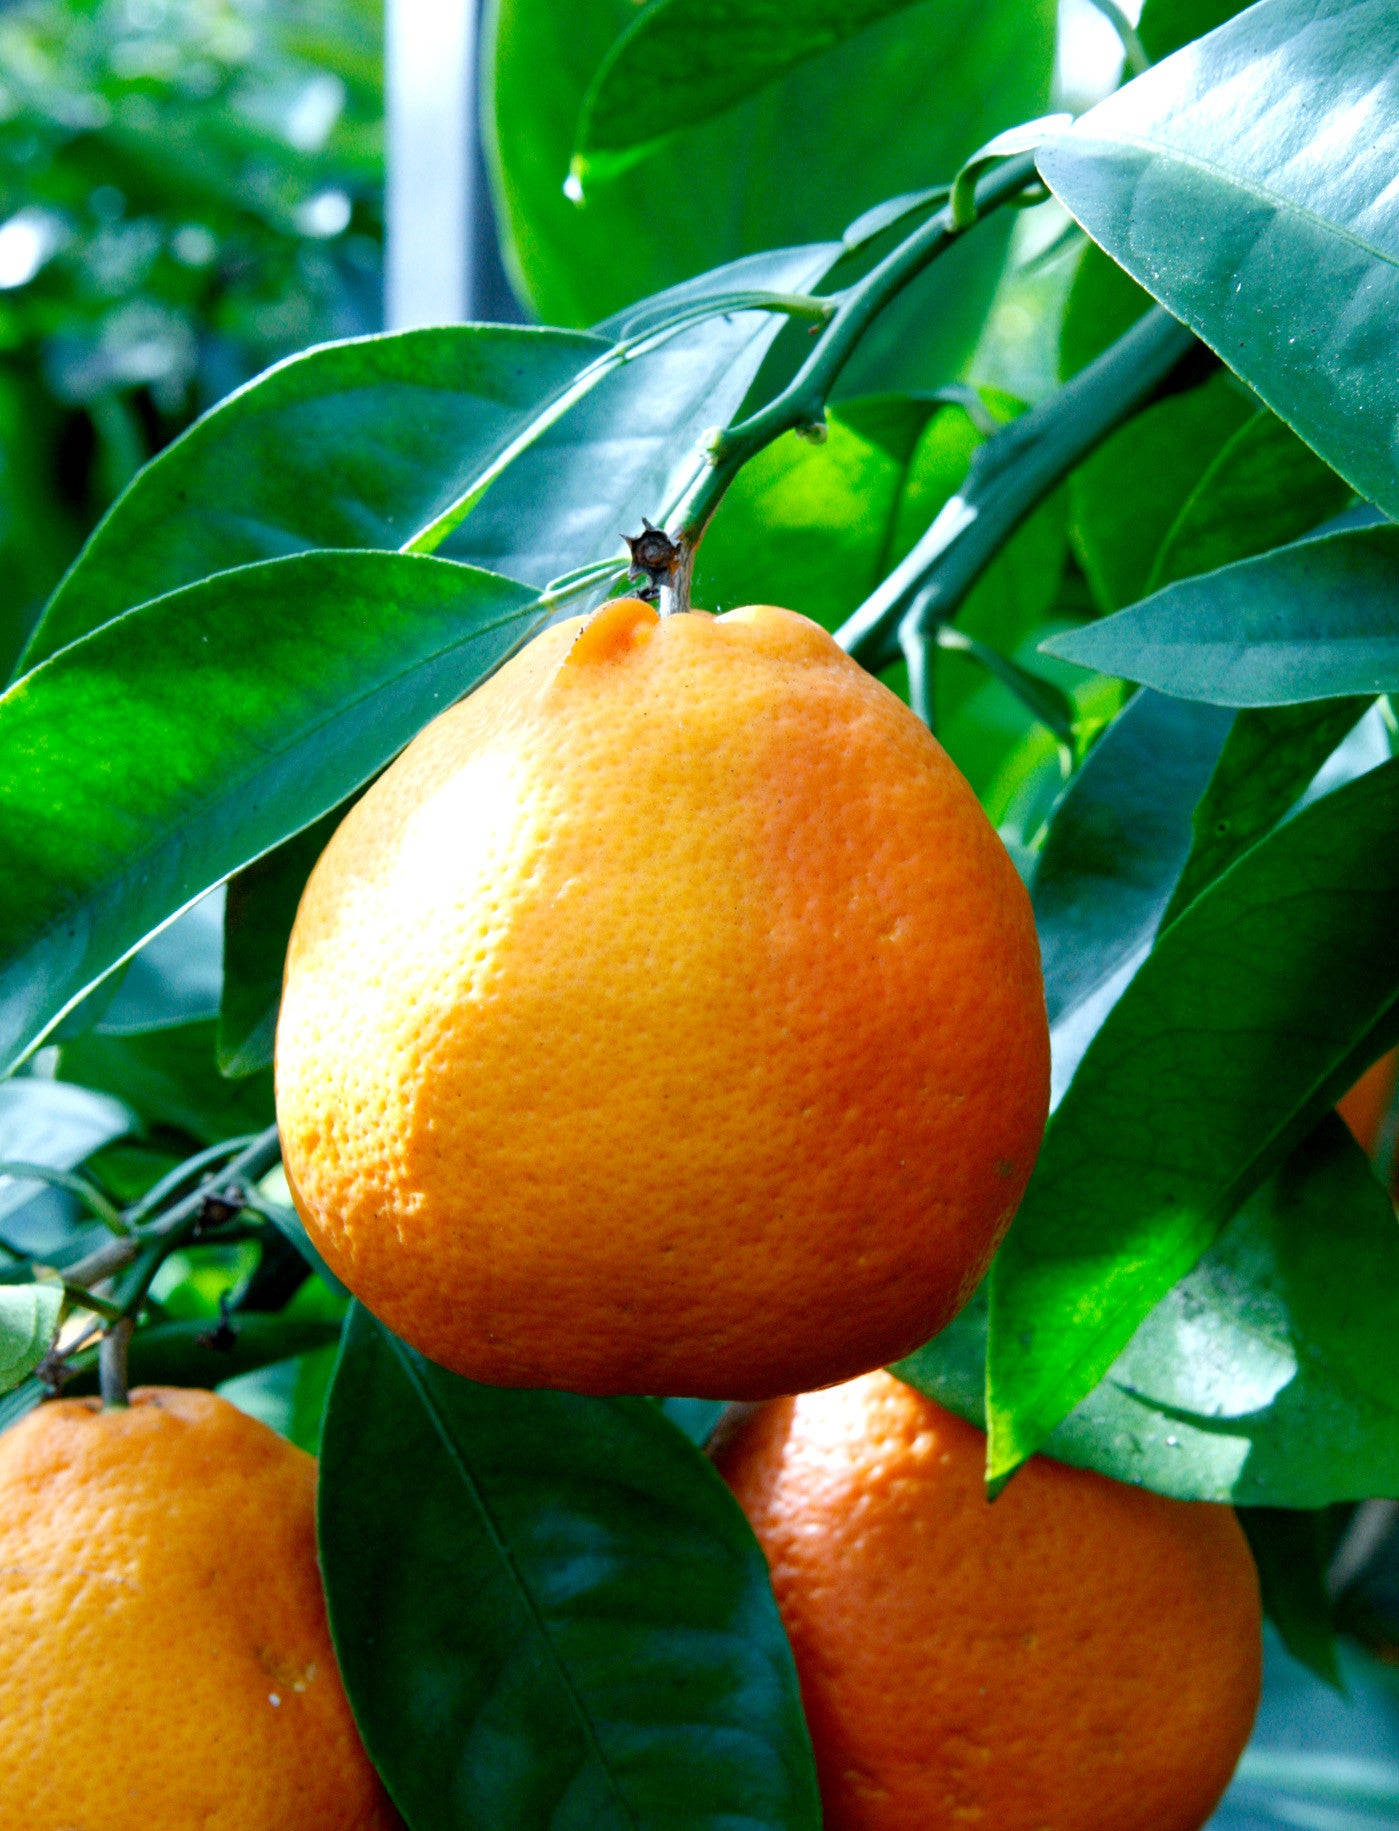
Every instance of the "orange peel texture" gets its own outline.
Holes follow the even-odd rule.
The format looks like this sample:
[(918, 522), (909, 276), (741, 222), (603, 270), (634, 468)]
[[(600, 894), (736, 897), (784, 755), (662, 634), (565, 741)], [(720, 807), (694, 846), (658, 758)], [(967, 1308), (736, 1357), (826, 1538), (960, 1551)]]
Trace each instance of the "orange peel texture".
[(47, 1402), (0, 1436), (0, 1794), (7, 1831), (377, 1831), (401, 1827), (360, 1742), (333, 1656), (316, 1559), (314, 1519), (315, 1460), (214, 1394), (145, 1388), (133, 1394), (130, 1408), (103, 1410), (95, 1399)]
[(437, 1362), (489, 1383), (752, 1398), (838, 1380), (911, 1350), (947, 1323), (981, 1278), (1027, 1183), (1046, 1117), (1048, 1041), (1038, 950), (1027, 893), (970, 788), (917, 717), (808, 619), (771, 607), (668, 617), (633, 599), (548, 629), (477, 691), (433, 722), (351, 811), (311, 875), (290, 941), (277, 1042), (277, 1098), (287, 1174), (306, 1228), (336, 1273), (384, 1322)]
[(778, 1400), (758, 1410), (718, 1459), (763, 1546), (796, 1660), (821, 1782), (826, 1831), (1199, 1831), (1222, 1794), (1250, 1732), (1260, 1691), (1261, 1619), (1256, 1570), (1231, 1508), (1172, 1500), (1038, 1457), (1027, 1463), (993, 1505), (984, 1498), (985, 1435), (882, 1371), (825, 1392)]

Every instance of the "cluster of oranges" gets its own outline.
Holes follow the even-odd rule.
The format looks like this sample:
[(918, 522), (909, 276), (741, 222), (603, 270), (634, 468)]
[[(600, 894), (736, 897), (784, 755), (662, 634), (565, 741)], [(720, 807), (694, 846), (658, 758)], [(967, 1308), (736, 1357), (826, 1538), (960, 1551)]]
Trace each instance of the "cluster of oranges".
[[(755, 1400), (717, 1457), (766, 1554), (797, 1662), (829, 1830), (1194, 1831), (1211, 1812), (1248, 1734), (1260, 1684), (1258, 1582), (1231, 1510), (1167, 1500), (1039, 1459), (991, 1507), (982, 1488), (983, 1437), (880, 1369), (942, 1328), (981, 1280), (1028, 1181), (1046, 1115), (1049, 1038), (1029, 898), (969, 788), (919, 720), (806, 619), (772, 608), (668, 617), (625, 599), (553, 629), (426, 730), (348, 816), (311, 877), (291, 940), (278, 1038), (278, 1109), (288, 1179), (307, 1228), (334, 1271), (387, 1324), (437, 1362), (488, 1383)], [(114, 1413), (73, 1401), (46, 1406), (0, 1441), (0, 1791), (22, 1831), (215, 1824), (229, 1831), (365, 1831), (397, 1822), (359, 1746), (334, 1670), (314, 1563), (312, 1462), (210, 1395), (153, 1391)]]

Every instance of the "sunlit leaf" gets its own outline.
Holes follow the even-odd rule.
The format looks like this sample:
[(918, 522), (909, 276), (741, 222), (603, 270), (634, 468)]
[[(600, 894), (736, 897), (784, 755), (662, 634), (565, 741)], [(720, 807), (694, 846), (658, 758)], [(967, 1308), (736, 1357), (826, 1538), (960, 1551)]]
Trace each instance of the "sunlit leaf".
[(1339, 1095), (1383, 1043), (1399, 1007), (1399, 933), (1392, 918), (1399, 892), (1399, 850), (1391, 842), (1399, 812), (1399, 763), (1391, 761), (1316, 802), (1247, 853), (1167, 929), (1091, 1043), (1048, 1129), (1036, 1172), (992, 1272), (989, 1383), (993, 1471), (1007, 1473), (1096, 1385), (1153, 1304), (1194, 1264), (1241, 1202)]

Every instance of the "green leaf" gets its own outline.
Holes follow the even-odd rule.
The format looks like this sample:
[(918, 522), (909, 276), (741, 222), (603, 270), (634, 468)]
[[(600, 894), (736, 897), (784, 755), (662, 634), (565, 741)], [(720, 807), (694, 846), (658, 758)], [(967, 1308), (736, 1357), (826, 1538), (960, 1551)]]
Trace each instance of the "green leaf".
[(1326, 1587), (1326, 1573), (1333, 1549), (1330, 1519), (1326, 1511), (1276, 1508), (1243, 1508), (1238, 1514), (1258, 1570), (1265, 1613), (1277, 1628), (1290, 1653), (1322, 1679), (1339, 1689), (1341, 1684), (1331, 1603)]
[(56, 1284), (26, 1284), (0, 1287), (0, 1393), (8, 1393), (20, 1384), (42, 1361), (56, 1333), (62, 1302), (62, 1289)]
[(754, 311), (708, 316), (672, 336), (664, 328), (679, 317), (705, 312), (714, 296), (801, 290), (821, 278), (842, 250), (821, 245), (758, 255), (654, 300), (603, 336), (500, 326), (466, 326), (405, 332), (324, 346), (279, 365), (211, 410), (136, 478), (107, 516), (58, 589), (26, 654), (28, 666), (132, 606), (224, 570), (315, 548), (449, 550), (538, 585), (595, 559), (622, 554), (621, 533), (661, 514), (692, 472), (702, 432), (735, 413), (783, 319)]
[(230, 881), (225, 915), (222, 998), (218, 1013), (217, 1060), (221, 1074), (239, 1078), (271, 1065), (286, 949), (299, 900), (309, 874), (346, 810), (338, 808), (243, 869)]
[(1248, 710), (1236, 714), (1214, 772), (1192, 818), (1193, 836), (1189, 855), (1161, 922), (1168, 923), (1240, 856), (1261, 839), (1294, 806), (1321, 767), (1366, 710), (1366, 700), (1351, 699), (1304, 706)]
[(1212, 571), (1314, 533), (1329, 516), (1339, 513), (1351, 499), (1348, 486), (1274, 415), (1263, 410), (1247, 421), (1221, 449), (1180, 511), (1155, 558), (1146, 588), (1152, 590), (1194, 574)]
[[(1052, 73), (1055, 9), (1049, 0), (925, 0), (844, 41), (715, 119), (674, 134), (656, 153), (618, 176), (590, 185), (581, 209), (564, 195), (576, 125), (589, 85), (617, 39), (639, 19), (633, 0), (580, 0), (564, 10), (553, 0), (500, 0), (488, 13), (484, 79), (487, 151), (511, 275), (543, 321), (589, 324), (634, 298), (749, 251), (840, 235), (848, 224), (880, 200), (950, 180), (967, 155), (1011, 122), (1042, 114)], [(981, 329), (1004, 257), (1009, 222), (985, 226), (927, 272), (879, 322), (846, 376), (851, 394), (884, 386), (937, 386), (963, 370)], [(664, 104), (684, 106), (690, 80), (669, 70), (651, 76)], [(737, 30), (748, 9), (730, 7), (730, 22)], [(722, 59), (728, 34), (710, 52)]]
[(369, 1752), (415, 1831), (537, 1831), (747, 1826), (816, 1831), (821, 1813), (792, 1662), (756, 1542), (715, 1470), (650, 1401), (493, 1389), (452, 1376), (416, 1355), (357, 1307), (352, 1310), (325, 1420), (318, 1523), (331, 1624), (343, 1677)]
[(1036, 1172), (992, 1272), (989, 1401), (992, 1474), (1008, 1474), (1100, 1380), (1151, 1306), (1194, 1264), (1235, 1209), (1387, 1041), (1399, 997), (1399, 956), (1393, 914), (1399, 894), (1399, 850), (1391, 842), (1399, 810), (1398, 760), (1372, 770), (1313, 804), (1246, 854), (1166, 930), (1091, 1044), (1047, 1131)]
[(1372, 696), (1399, 688), (1399, 527), (1379, 526), (1352, 529), (1301, 542), (1169, 586), (1133, 606), (1095, 624), (1052, 637), (1041, 646), (1046, 653), (1180, 697), (1229, 706), (1282, 705), (1352, 695)]
[(804, 63), (909, 6), (915, 0), (739, 0), (654, 0), (614, 42), (588, 88), (580, 111), (572, 170), (585, 184), (590, 176), (624, 169), (649, 146), (722, 113)]
[(1135, 697), (1101, 738), (1057, 807), (1036, 866), (1032, 889), (1051, 1026), (1058, 1026), (1140, 956), (1157, 928), (1191, 844), (1191, 813), (1210, 779), (1230, 727), (1229, 714), (1143, 692)]
[[(643, 514), (661, 526), (696, 473), (708, 463), (703, 450), (706, 435), (735, 417), (785, 319), (770, 313), (735, 310), (724, 316), (711, 315), (616, 368), (560, 422), (517, 458), (442, 551), (541, 585), (586, 562), (622, 554), (622, 533), (639, 531)], [(710, 301), (757, 292), (804, 292), (826, 276), (840, 252), (839, 245), (821, 244), (757, 253), (645, 301), (599, 326), (601, 332), (629, 343), (653, 336), (665, 321), (710, 308)]]
[(335, 805), (389, 759), (425, 721), (506, 657), (546, 615), (532, 592), (510, 581), (429, 557), (322, 552), (225, 573), (133, 611), (52, 657), (0, 697), (0, 743), (7, 760), (0, 796), (0, 843), (8, 863), (0, 888), (0, 1060), (11, 1062), (32, 1046), (84, 991), (196, 896)]
[(55, 593), (25, 653), (26, 668), (132, 607), (223, 570), (317, 548), (396, 550), (413, 542), (475, 487), (483, 474), (611, 348), (610, 341), (582, 334), (511, 327), (466, 326), (403, 332), (324, 346), (287, 360), (219, 403), (143, 470), (109, 512)]
[(215, 1053), (216, 1024), (213, 1019), (121, 1037), (93, 1032), (62, 1043), (57, 1070), (66, 1080), (117, 1095), (129, 1103), (146, 1127), (171, 1127), (206, 1145), (264, 1128), (275, 1116), (271, 1073), (265, 1068), (257, 1075), (233, 1084), (219, 1073)]
[(1392, 514), (1399, 510), (1399, 196), (1392, 178), (1399, 163), (1399, 12), (1389, 0), (1265, 0), (1106, 99), (1039, 155), (1040, 170), (1086, 231), (1162, 303), (1187, 323), (1354, 487)]
[(1216, 374), (1205, 384), (1168, 397), (1135, 416), (1077, 468), (1070, 481), (1071, 533), (1077, 555), (1101, 608), (1114, 610), (1141, 597), (1147, 588), (1154, 557), (1219, 453), (1256, 411), (1231, 378)]
[[(62, 1170), (73, 1170), (106, 1145), (136, 1129), (137, 1118), (125, 1101), (53, 1080), (23, 1076), (0, 1081), (0, 1161), (39, 1164)], [(41, 1185), (21, 1178), (0, 1176), (0, 1220), (16, 1212), (41, 1192)]]
[(1210, 32), (1244, 9), (1251, 0), (1144, 0), (1137, 27), (1138, 36), (1151, 59), (1157, 63), (1186, 44)]
[[(1384, 1191), (1340, 1122), (1329, 1117), (1235, 1214), (1197, 1265), (1155, 1304), (1100, 1382), (1043, 1440), (1044, 1454), (1182, 1499), (1298, 1509), (1399, 1492), (1399, 1231)], [(987, 1305), (984, 1289), (945, 1331), (892, 1370), (965, 1419), (983, 1425)]]

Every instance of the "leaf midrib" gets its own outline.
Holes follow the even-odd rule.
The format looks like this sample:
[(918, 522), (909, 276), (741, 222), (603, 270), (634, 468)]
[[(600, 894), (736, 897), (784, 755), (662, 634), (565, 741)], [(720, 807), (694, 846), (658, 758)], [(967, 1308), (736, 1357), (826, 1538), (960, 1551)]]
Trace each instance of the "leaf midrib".
[(548, 1628), (544, 1613), (475, 1476), (463, 1456), (438, 1403), (406, 1345), (388, 1331), (382, 1332), (435, 1430), (450, 1463), (462, 1482), (497, 1554), (527, 1610), (558, 1679), (581, 1726), (585, 1740), (601, 1770), (628, 1825), (638, 1831), (642, 1828), (598, 1739), (596, 1727), (573, 1678)]

